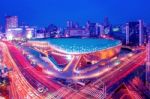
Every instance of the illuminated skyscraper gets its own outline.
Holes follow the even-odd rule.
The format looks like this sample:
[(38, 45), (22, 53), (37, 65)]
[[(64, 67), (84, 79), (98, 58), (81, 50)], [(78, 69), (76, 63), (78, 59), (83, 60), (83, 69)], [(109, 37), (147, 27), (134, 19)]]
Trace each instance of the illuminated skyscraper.
[(146, 53), (147, 57), (146, 68), (146, 85), (149, 90), (150, 90), (150, 36), (148, 36), (148, 40), (147, 49), (147, 55)]
[(129, 24), (127, 22), (125, 27), (126, 37), (126, 45), (130, 44), (129, 43)]
[(89, 21), (86, 23), (86, 31), (87, 29), (90, 35), (90, 37), (99, 37), (100, 35), (100, 31), (101, 33), (100, 28), (100, 24), (98, 23), (93, 23)]
[(143, 27), (143, 21), (141, 20), (139, 20), (139, 46), (143, 45), (144, 41), (143, 34), (143, 29), (144, 25)]
[(105, 17), (104, 20), (103, 24), (104, 28), (104, 34), (108, 35), (109, 33), (110, 35), (111, 26), (109, 22), (109, 21), (108, 17)]
[(17, 28), (18, 26), (18, 17), (16, 16), (6, 16), (6, 20), (5, 18), (6, 21), (5, 25), (6, 23), (5, 31), (9, 30), (7, 29)]
[(126, 45), (133, 46), (140, 46), (144, 44), (144, 38), (143, 27), (144, 29), (143, 21), (141, 20), (133, 22), (131, 22), (127, 23), (126, 26)]

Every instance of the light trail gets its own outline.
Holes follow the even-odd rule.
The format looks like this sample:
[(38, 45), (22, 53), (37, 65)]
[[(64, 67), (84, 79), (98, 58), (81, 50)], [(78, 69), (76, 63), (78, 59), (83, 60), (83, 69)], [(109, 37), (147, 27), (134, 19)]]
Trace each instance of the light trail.
[[(0, 44), (2, 47), (3, 48), (4, 60), (3, 62), (7, 65), (5, 66), (8, 66), (8, 68), (13, 68), (13, 72), (12, 70), (9, 74), (9, 78), (11, 79), (10, 84), (10, 88), (9, 86), (10, 92), (10, 96), (9, 96), (10, 98), (14, 97), (16, 99), (26, 98), (24, 97), (32, 98), (34, 97), (38, 99), (44, 98), (42, 97), (44, 96), (40, 96), (37, 90), (34, 89), (26, 80), (18, 69), (17, 66), (11, 57), (6, 45), (5, 44), (1, 42)], [(27, 93), (30, 92), (30, 94)], [(32, 97), (31, 95), (32, 92)]]

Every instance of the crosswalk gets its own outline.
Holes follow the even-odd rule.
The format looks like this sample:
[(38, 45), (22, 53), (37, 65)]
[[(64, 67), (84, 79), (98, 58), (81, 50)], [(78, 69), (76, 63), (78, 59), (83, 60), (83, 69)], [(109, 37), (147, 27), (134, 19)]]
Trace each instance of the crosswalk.
[(80, 91), (82, 92), (96, 98), (97, 99), (104, 99), (105, 97), (105, 92), (104, 94), (103, 90), (98, 90), (94, 88), (88, 87), (87, 87), (82, 90)]
[(135, 99), (143, 99), (138, 93), (134, 91), (130, 91), (130, 95), (131, 93), (132, 95)]
[(48, 99), (61, 99), (65, 96), (71, 92), (71, 91), (64, 87), (61, 88), (55, 92), (51, 94), (50, 94), (45, 98)]

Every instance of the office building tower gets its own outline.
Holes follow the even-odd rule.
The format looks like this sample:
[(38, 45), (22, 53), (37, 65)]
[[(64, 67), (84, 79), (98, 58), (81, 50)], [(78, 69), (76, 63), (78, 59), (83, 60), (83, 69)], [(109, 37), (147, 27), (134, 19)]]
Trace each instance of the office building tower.
[(109, 22), (109, 21), (108, 17), (105, 17), (104, 20), (103, 24), (104, 28), (104, 34), (109, 35), (110, 34), (111, 26)]
[(100, 30), (100, 36), (101, 38), (104, 34), (104, 27), (101, 23), (99, 26)]
[(130, 44), (129, 43), (129, 24), (127, 22), (125, 26), (126, 38), (126, 45)]
[(99, 37), (100, 33), (100, 24), (96, 23), (87, 22), (86, 27), (89, 32), (90, 36), (91, 37)]
[(144, 43), (144, 39), (143, 26), (144, 28), (142, 20), (138, 20), (140, 21), (130, 22), (126, 25), (126, 44), (130, 46), (142, 46)]
[(6, 20), (5, 18), (6, 21), (5, 26), (6, 24), (5, 31), (9, 30), (7, 29), (17, 28), (18, 26), (18, 17), (16, 16), (6, 16)]
[(67, 28), (73, 28), (73, 22), (71, 21), (67, 21)]
[(143, 33), (144, 35), (143, 30), (144, 26), (143, 25), (143, 21), (141, 20), (139, 20), (139, 46), (140, 46), (144, 43), (143, 40), (144, 42)]
[(126, 29), (125, 30), (126, 26), (127, 25), (121, 24), (117, 25), (113, 25), (110, 31), (109, 36), (114, 38), (115, 39), (120, 40), (122, 43), (122, 45), (126, 45), (126, 40), (127, 42), (126, 37), (126, 32), (124, 32)]
[(55, 37), (57, 35), (58, 27), (56, 26), (57, 25), (51, 24), (46, 28), (46, 33), (45, 37)]
[(89, 32), (85, 30), (87, 29), (84, 28), (74, 28), (70, 29), (65, 29), (65, 34), (69, 36), (70, 37), (89, 37)]
[(148, 43), (146, 47), (147, 47), (147, 53), (146, 56), (147, 54), (146, 65), (146, 86), (150, 91), (150, 36), (148, 34)]

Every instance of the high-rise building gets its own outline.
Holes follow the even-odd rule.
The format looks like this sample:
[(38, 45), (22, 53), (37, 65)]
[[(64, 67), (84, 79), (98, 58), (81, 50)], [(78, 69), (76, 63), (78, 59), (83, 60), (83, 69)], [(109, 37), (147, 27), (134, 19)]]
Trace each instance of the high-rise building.
[(104, 26), (100, 24), (99, 26), (100, 30), (100, 36), (101, 38), (104, 34)]
[(146, 62), (147, 60), (146, 65), (146, 86), (150, 91), (150, 36), (148, 34), (148, 38), (147, 49), (147, 55), (146, 53), (147, 57), (147, 59)]
[(100, 34), (100, 28), (101, 30), (100, 25), (99, 23), (96, 23), (96, 33), (95, 33), (98, 37)]
[(126, 27), (126, 26), (123, 25), (125, 24), (119, 24), (117, 25), (113, 25), (109, 34), (109, 36), (114, 38), (115, 39), (119, 40), (123, 43), (121, 44), (124, 45), (126, 44), (126, 34), (125, 33), (127, 32), (124, 32)]
[(144, 28), (143, 21), (141, 20), (139, 20), (139, 46), (143, 45), (144, 41), (144, 37), (143, 39), (144, 33), (143, 34), (144, 30), (143, 32)]
[(91, 37), (99, 37), (100, 33), (100, 24), (96, 23), (87, 22), (87, 25), (86, 23), (90, 36)]
[(127, 22), (125, 26), (126, 38), (126, 45), (130, 44), (129, 43), (129, 24)]
[(108, 17), (105, 17), (104, 20), (103, 24), (104, 28), (104, 34), (108, 35), (109, 34), (111, 29), (111, 25), (110, 25)]
[(35, 38), (45, 38), (50, 37), (50, 34), (46, 32), (46, 29), (45, 28), (41, 28), (37, 30), (36, 33)]
[(73, 26), (73, 22), (71, 21), (67, 21), (67, 28), (72, 28)]
[(6, 23), (5, 31), (9, 30), (7, 29), (17, 28), (18, 26), (18, 17), (16, 16), (6, 16), (6, 20), (5, 18), (6, 21), (5, 25)]
[(57, 25), (51, 24), (46, 28), (46, 33), (45, 37), (55, 37), (57, 35), (58, 27), (56, 26)]
[[(66, 29), (64, 31), (65, 37), (89, 37), (89, 26), (84, 27), (80, 27), (78, 23), (69, 22)], [(69, 25), (69, 23), (70, 23), (70, 24)]]
[(84, 28), (74, 28), (70, 29), (65, 29), (65, 34), (69, 36), (70, 37), (89, 37), (89, 32), (85, 30), (87, 29)]
[(131, 22), (127, 23), (126, 26), (126, 44), (130, 46), (140, 46), (144, 44), (144, 36), (143, 29), (144, 25), (143, 27), (143, 21), (141, 20), (133, 22)]
[(150, 32), (150, 24), (147, 24), (144, 28), (143, 33), (144, 31), (144, 43), (147, 44), (148, 42), (148, 36)]
[(95, 37), (96, 35), (96, 23), (90, 23), (89, 29), (90, 35), (90, 37)]

